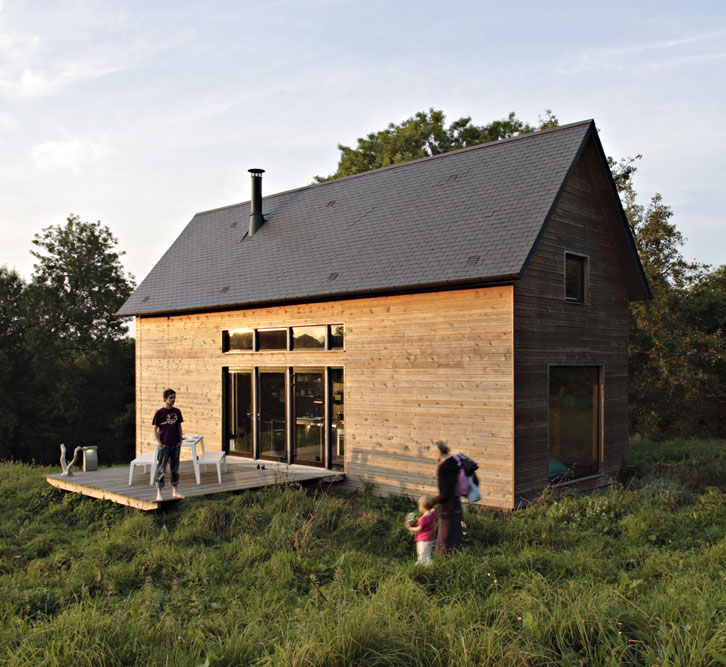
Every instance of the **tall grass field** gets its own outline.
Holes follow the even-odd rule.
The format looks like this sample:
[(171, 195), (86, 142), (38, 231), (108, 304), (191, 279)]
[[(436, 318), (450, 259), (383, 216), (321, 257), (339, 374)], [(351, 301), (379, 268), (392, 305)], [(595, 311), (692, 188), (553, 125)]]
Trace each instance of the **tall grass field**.
[(468, 508), (463, 552), (427, 567), (416, 566), (411, 536), (402, 525), (406, 513), (415, 509), (414, 500), (330, 488), (277, 487), (182, 501), (156, 513), (148, 513), (55, 490), (46, 483), (43, 475), (56, 470), (14, 463), (0, 463), (0, 663), (11, 665), (297, 665), (301, 666), (378, 665), (462, 666), (471, 665), (726, 665), (726, 441), (678, 441), (658, 443), (632, 440), (628, 480), (601, 493), (559, 495), (547, 493), (532, 508), (510, 512)]

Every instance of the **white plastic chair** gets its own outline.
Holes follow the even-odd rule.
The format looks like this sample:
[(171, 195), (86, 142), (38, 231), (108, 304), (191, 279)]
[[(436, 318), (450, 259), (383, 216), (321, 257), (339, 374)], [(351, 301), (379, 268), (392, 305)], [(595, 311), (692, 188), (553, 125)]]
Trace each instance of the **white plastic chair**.
[(149, 484), (153, 486), (155, 479), (155, 475), (157, 464), (159, 447), (157, 443), (153, 452), (149, 451), (142, 454), (131, 461), (129, 473), (129, 486), (132, 485), (134, 470), (135, 466), (144, 466), (144, 475), (146, 472), (146, 466), (151, 466)]

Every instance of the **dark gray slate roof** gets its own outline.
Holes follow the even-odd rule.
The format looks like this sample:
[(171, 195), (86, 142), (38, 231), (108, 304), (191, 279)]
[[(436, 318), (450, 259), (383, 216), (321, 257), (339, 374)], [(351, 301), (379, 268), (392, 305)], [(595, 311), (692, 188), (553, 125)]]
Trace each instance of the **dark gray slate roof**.
[(264, 224), (253, 237), (245, 236), (249, 226), (249, 202), (197, 214), (117, 314), (138, 315), (196, 311), (432, 288), (450, 285), (513, 281), (521, 274), (588, 135), (595, 132), (592, 120), (410, 162), (265, 197), (263, 201)]

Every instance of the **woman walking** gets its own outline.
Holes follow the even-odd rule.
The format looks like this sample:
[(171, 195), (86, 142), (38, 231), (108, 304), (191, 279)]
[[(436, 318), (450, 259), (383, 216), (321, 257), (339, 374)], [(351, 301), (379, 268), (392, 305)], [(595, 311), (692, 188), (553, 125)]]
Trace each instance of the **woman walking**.
[(450, 448), (442, 441), (437, 441), (433, 448), (433, 458), (438, 462), (437, 475), (439, 495), (433, 499), (434, 504), (440, 504), (441, 508), (436, 548), (437, 554), (447, 554), (460, 549), (462, 541), (462, 505), (457, 490), (459, 466), (455, 458), (450, 455)]

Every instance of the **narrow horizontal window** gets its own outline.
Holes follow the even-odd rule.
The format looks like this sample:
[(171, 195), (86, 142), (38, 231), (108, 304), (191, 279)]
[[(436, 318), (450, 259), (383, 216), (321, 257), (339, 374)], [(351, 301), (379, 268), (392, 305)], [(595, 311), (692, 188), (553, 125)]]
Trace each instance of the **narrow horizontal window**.
[(226, 330), (222, 332), (223, 336), (222, 348), (223, 352), (227, 352), (237, 350), (253, 350), (254, 336), (254, 331), (251, 329), (240, 329), (236, 330)]
[(257, 349), (261, 351), (266, 350), (288, 350), (287, 337), (287, 329), (257, 329)]
[(344, 349), (344, 325), (340, 324), (336, 324), (334, 325), (329, 325), (329, 349)]
[(567, 301), (582, 303), (586, 302), (587, 266), (587, 258), (582, 256), (567, 254), (565, 256), (565, 297)]
[(325, 349), (326, 326), (298, 326), (292, 328), (292, 346), (294, 350), (305, 349)]

